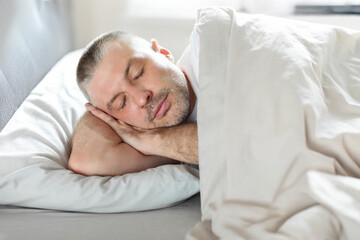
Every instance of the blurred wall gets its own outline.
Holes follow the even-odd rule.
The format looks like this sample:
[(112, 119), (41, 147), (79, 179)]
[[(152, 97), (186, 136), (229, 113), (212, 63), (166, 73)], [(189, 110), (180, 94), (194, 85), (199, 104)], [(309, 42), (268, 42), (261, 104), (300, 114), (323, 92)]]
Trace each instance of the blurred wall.
[[(360, 15), (323, 15), (317, 16), (305, 15), (307, 16), (292, 15), (293, 11), (294, 3), (301, 0), (276, 0), (269, 2), (265, 0), (183, 0), (180, 2), (173, 0), (142, 0), (111, 0), (70, 0), (70, 5), (73, 24), (72, 25), (74, 48), (82, 48), (93, 39), (101, 33), (115, 29), (128, 31), (133, 33), (148, 40), (155, 38), (166, 48), (170, 50), (177, 60), (186, 46), (196, 17), (196, 8), (202, 7), (221, 2), (221, 6), (231, 6), (238, 10), (245, 11), (252, 13), (262, 13), (312, 22), (330, 24), (348, 27), (356, 29), (360, 29)], [(146, 5), (154, 8), (152, 10), (146, 9)], [(138, 7), (139, 3), (145, 6), (144, 8)], [(308, 1), (317, 1), (315, 0), (305, 0)]]
[(148, 40), (155, 38), (166, 48), (170, 50), (177, 60), (186, 46), (195, 20), (195, 13), (190, 17), (187, 15), (170, 16), (165, 14), (153, 14), (149, 12), (145, 14), (137, 12), (137, 10), (132, 8), (127, 0), (71, 0), (71, 7), (73, 26), (73, 42), (75, 48), (82, 48), (94, 38), (104, 32), (116, 29), (131, 32)]

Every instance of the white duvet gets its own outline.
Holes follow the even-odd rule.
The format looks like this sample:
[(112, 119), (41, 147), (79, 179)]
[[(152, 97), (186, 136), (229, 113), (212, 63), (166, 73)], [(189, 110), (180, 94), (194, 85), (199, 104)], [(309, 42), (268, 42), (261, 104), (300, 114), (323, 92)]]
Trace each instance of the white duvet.
[(259, 15), (240, 14), (226, 8), (208, 8), (199, 11), (195, 29), (200, 37), (200, 91), (198, 108), (199, 149), (202, 221), (189, 232), (186, 239), (360, 239), (360, 43), (360, 32), (330, 26), (305, 23)]

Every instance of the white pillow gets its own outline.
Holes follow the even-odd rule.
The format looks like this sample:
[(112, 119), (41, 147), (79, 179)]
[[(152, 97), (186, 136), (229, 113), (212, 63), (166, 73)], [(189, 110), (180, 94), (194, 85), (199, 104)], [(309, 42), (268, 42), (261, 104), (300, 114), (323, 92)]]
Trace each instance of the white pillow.
[(66, 168), (69, 155), (69, 141), (72, 135), (73, 127), (85, 110), (84, 105), (86, 101), (77, 86), (75, 74), (77, 63), (82, 51), (78, 50), (67, 55), (57, 63), (26, 99), (0, 134), (0, 204), (73, 211), (100, 212), (115, 212), (147, 210), (165, 207), (175, 204), (193, 195), (199, 191), (198, 171), (192, 168), (182, 165), (166, 165), (140, 172), (113, 177), (85, 176), (76, 174)]

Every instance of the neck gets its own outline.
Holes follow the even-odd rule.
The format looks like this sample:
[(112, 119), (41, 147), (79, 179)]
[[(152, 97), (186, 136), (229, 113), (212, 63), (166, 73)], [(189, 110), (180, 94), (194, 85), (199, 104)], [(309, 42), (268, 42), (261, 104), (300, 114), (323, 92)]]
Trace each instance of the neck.
[(195, 94), (191, 84), (186, 74), (184, 73), (186, 80), (187, 86), (189, 90), (189, 99), (190, 103), (188, 116), (186, 117), (189, 117), (193, 111), (194, 109), (197, 98)]

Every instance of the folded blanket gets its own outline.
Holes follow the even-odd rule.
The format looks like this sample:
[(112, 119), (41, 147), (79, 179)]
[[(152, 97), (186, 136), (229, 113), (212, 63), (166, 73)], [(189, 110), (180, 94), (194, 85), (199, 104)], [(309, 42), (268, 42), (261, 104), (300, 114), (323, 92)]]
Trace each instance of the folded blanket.
[(199, 11), (195, 26), (200, 38), (200, 91), (198, 107), (199, 149), (201, 193), (202, 221), (187, 234), (188, 239), (358, 239), (360, 219), (360, 115), (360, 32), (337, 27), (313, 24), (260, 15), (241, 14), (226, 8), (208, 8)]

